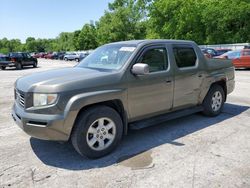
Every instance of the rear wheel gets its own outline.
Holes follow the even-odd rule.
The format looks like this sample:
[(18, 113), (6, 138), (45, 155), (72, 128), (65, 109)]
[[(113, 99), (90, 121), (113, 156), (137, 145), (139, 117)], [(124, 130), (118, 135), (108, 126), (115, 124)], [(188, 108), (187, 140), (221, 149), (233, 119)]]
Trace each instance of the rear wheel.
[(37, 68), (37, 62), (34, 62), (33, 65), (34, 68)]
[(203, 113), (208, 116), (216, 116), (220, 114), (222, 110), (225, 100), (225, 93), (223, 89), (220, 85), (213, 85), (210, 89), (205, 98), (203, 102), (203, 105), (204, 109)]
[(22, 64), (20, 62), (16, 64), (16, 68), (17, 70), (21, 70), (22, 68)]
[(7, 68), (2, 66), (1, 69), (1, 70), (5, 70)]
[(75, 61), (78, 62), (79, 62), (79, 58), (76, 58)]
[(96, 106), (89, 109), (80, 115), (75, 125), (71, 138), (72, 143), (77, 152), (80, 154), (90, 158), (98, 158), (106, 155), (113, 151), (117, 146), (122, 138), (123, 130), (123, 124), (120, 115), (113, 109), (109, 107), (105, 106)]
[(64, 58), (65, 61), (68, 61), (68, 58)]

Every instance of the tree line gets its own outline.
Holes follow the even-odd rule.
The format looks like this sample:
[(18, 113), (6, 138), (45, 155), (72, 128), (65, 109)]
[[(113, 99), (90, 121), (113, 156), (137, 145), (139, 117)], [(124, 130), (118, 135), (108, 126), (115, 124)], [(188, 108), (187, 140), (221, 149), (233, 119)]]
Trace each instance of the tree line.
[(79, 30), (72, 32), (61, 32), (58, 37), (51, 39), (36, 39), (32, 37), (28, 37), (23, 45), (19, 39), (9, 40), (5, 38), (0, 40), (0, 53), (6, 53), (13, 51), (43, 52), (46, 51), (72, 51), (94, 49), (103, 44), (111, 42), (138, 39), (156, 39), (160, 38), (169, 39), (174, 39), (193, 40), (200, 44), (212, 44), (241, 43), (250, 42), (250, 0), (159, 0), (114, 0), (114, 3), (109, 3), (108, 10), (105, 11), (103, 16), (98, 21), (86, 24)]

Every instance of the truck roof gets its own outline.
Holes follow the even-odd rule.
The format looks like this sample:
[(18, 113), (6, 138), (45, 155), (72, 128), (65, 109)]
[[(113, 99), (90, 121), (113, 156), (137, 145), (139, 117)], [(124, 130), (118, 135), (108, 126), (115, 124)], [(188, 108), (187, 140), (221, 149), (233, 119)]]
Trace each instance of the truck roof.
[(179, 40), (163, 39), (147, 39), (145, 40), (135, 40), (123, 41), (111, 43), (112, 44), (117, 44), (132, 45), (136, 46), (141, 45), (143, 45), (155, 43), (183, 43), (181, 44), (185, 43), (190, 44), (190, 43), (194, 43), (193, 41), (183, 40)]

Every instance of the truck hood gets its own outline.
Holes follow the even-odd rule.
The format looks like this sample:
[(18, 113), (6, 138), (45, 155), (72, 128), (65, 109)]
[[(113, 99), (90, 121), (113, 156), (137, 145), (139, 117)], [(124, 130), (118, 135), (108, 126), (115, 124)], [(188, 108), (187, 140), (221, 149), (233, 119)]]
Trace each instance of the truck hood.
[(38, 73), (32, 74), (28, 76), (23, 77), (17, 80), (16, 84), (16, 88), (24, 92), (40, 92), (49, 93), (81, 89), (89, 87), (95, 87), (99, 85), (109, 81), (111, 84), (114, 80), (114, 73), (110, 72), (96, 70), (92, 69), (75, 67), (71, 68), (66, 68), (54, 70)]

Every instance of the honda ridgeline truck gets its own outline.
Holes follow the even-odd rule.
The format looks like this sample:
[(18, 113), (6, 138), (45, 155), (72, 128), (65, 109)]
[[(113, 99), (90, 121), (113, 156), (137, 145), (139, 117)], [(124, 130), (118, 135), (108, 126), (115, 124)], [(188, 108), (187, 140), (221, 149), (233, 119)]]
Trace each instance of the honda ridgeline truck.
[(12, 116), (15, 122), (28, 134), (39, 139), (59, 141), (71, 141), (77, 152), (90, 158), (97, 158), (108, 154), (117, 147), (123, 135), (126, 135), (129, 127), (137, 129), (160, 123), (171, 119), (202, 111), (206, 116), (217, 116), (221, 111), (228, 94), (234, 90), (235, 81), (234, 68), (230, 60), (206, 59), (197, 45), (191, 41), (169, 40), (140, 40), (138, 41), (129, 41), (107, 44), (98, 48), (74, 67), (55, 70), (32, 74), (18, 79), (15, 84), (15, 102), (13, 107)]

